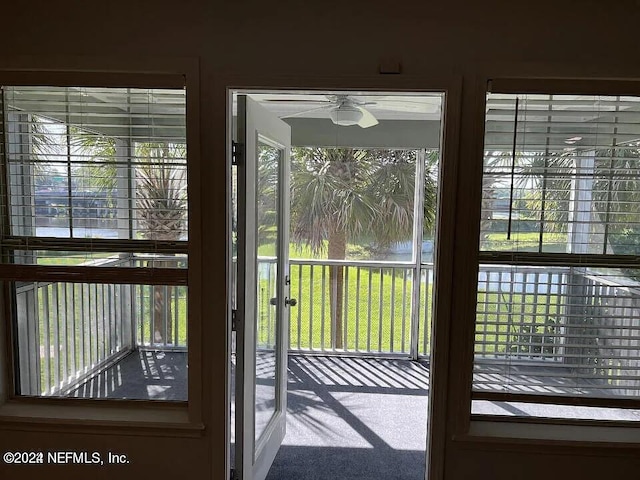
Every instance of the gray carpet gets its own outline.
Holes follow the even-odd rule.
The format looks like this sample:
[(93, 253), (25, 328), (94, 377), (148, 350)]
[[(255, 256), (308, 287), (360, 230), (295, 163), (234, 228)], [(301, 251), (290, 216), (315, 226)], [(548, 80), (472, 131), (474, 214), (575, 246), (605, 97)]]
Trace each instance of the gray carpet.
[(425, 461), (428, 371), (424, 365), (404, 360), (322, 357), (290, 355), (289, 366), (287, 434), (267, 478), (273, 480), (396, 479), (423, 480)]
[(183, 401), (187, 401), (187, 380), (188, 376), (187, 361), (187, 352), (134, 351), (119, 362), (83, 384), (68, 395), (73, 397), (94, 398), (129, 399)]
[[(289, 355), (288, 371), (287, 433), (268, 476), (268, 480), (314, 480), (399, 479), (420, 480), (424, 478), (429, 371), (426, 364), (396, 359), (376, 359), (322, 356)], [(165, 352), (134, 352), (117, 364), (75, 390), (71, 397), (187, 400), (187, 353)], [(473, 413), (530, 416), (555, 416), (563, 418), (598, 418), (602, 410), (602, 417), (626, 420), (640, 420), (640, 411), (599, 409), (584, 407), (473, 401)], [(272, 362), (259, 362), (258, 371), (264, 373), (258, 381), (258, 389), (271, 383)], [(261, 399), (266, 405), (273, 402), (272, 395), (266, 395)]]

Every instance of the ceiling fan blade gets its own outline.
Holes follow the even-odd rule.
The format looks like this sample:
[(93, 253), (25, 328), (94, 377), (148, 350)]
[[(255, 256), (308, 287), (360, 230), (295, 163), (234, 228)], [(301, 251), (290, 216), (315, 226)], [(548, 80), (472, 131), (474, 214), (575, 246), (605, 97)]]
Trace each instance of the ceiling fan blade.
[(384, 97), (378, 102), (377, 109), (401, 112), (430, 113), (439, 113), (442, 102), (440, 98), (434, 97), (401, 97), (387, 96), (389, 97)]
[(309, 109), (304, 110), (290, 114), (286, 114), (280, 117), (279, 118), (283, 119), (300, 116), (309, 113), (325, 109), (334, 106), (331, 104), (325, 104), (327, 105), (323, 105)]
[(359, 106), (355, 106), (364, 114), (358, 124), (362, 128), (368, 128), (376, 125), (379, 123), (375, 116), (368, 111), (364, 108)]
[(331, 102), (324, 100), (299, 99), (265, 99), (261, 102), (276, 103), (281, 103), (285, 104), (290, 103), (296, 103), (303, 104), (316, 103), (327, 104)]

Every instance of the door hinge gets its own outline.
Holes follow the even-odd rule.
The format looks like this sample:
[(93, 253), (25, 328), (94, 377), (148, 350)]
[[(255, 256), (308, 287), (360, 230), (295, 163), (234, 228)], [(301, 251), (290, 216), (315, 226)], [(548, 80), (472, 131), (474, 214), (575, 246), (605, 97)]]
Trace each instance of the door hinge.
[(233, 166), (237, 166), (240, 164), (242, 155), (242, 144), (238, 142), (232, 141), (232, 164)]
[(238, 331), (238, 321), (237, 310), (233, 308), (231, 316), (232, 322), (232, 331)]

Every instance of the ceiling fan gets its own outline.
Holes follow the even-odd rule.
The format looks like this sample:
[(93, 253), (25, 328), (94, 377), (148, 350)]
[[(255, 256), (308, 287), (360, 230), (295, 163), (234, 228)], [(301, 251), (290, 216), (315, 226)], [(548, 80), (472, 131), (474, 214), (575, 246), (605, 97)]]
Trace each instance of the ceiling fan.
[[(367, 105), (373, 105), (377, 102), (361, 102), (348, 95), (326, 95), (326, 100), (307, 100), (303, 103), (319, 103), (320, 105), (316, 107), (291, 114), (284, 115), (280, 118), (287, 118), (294, 117), (321, 110), (328, 110), (329, 117), (334, 124), (342, 126), (350, 126), (357, 125), (362, 128), (367, 128), (375, 126), (379, 123), (375, 116), (371, 112), (364, 107)], [(266, 100), (272, 102), (294, 102), (301, 103), (300, 100), (275, 99), (273, 100)]]

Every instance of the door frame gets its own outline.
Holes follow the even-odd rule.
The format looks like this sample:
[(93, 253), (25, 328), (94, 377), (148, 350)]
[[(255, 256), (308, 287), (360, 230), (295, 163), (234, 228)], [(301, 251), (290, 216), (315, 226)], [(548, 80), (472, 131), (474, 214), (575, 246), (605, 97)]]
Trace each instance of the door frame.
[[(466, 408), (470, 417), (469, 402), (465, 403), (465, 398), (457, 398), (454, 405), (450, 404), (449, 391), (461, 391), (461, 386), (450, 380), (449, 361), (451, 350), (450, 345), (452, 326), (451, 312), (455, 289), (453, 274), (457, 184), (459, 167), (459, 143), (463, 78), (460, 74), (449, 73), (429, 76), (381, 75), (371, 76), (293, 77), (229, 74), (218, 76), (218, 81), (226, 90), (226, 100), (227, 200), (227, 285), (230, 290), (231, 268), (231, 210), (230, 205), (232, 144), (233, 136), (232, 93), (244, 92), (276, 93), (283, 90), (317, 91), (334, 90), (346, 91), (435, 92), (445, 92), (441, 143), (442, 151), (439, 169), (440, 186), (438, 198), (434, 258), (434, 289), (432, 335), (430, 361), (430, 377), (425, 464), (425, 478), (440, 480), (444, 478), (444, 466), (448, 432), (463, 434), (458, 427), (464, 423), (450, 421), (448, 411), (456, 412)], [(227, 309), (226, 430), (226, 450), (225, 461), (226, 471), (230, 472), (230, 435), (232, 310), (229, 295)]]

